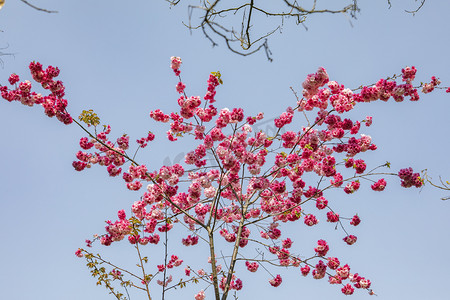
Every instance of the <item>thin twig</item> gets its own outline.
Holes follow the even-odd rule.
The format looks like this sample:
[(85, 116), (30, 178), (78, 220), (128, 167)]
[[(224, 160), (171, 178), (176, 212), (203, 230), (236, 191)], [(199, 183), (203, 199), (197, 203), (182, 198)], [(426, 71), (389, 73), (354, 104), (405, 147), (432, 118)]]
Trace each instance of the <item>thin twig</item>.
[(25, 0), (19, 0), (21, 1), (27, 5), (31, 7), (36, 10), (48, 13), (58, 13), (58, 11), (54, 11), (41, 8), (34, 5)]

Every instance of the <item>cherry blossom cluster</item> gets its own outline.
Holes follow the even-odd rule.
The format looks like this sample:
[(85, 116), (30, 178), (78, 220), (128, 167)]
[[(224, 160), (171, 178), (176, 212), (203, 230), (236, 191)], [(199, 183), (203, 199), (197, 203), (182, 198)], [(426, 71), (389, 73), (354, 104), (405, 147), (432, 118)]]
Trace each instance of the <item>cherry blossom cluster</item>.
[(49, 117), (56, 117), (58, 120), (67, 125), (73, 122), (72, 118), (66, 110), (67, 104), (67, 100), (63, 98), (65, 94), (65, 87), (61, 80), (54, 80), (60, 73), (59, 69), (49, 65), (44, 71), (41, 64), (37, 62), (32, 62), (29, 66), (33, 79), (42, 86), (42, 87), (50, 92), (47, 96), (31, 91), (32, 87), (31, 82), (27, 80), (19, 83), (20, 79), (18, 75), (14, 74), (11, 75), (8, 80), (11, 85), (15, 85), (15, 89), (9, 90), (7, 86), (0, 86), (1, 97), (10, 102), (14, 101), (18, 101), (27, 106), (33, 106), (34, 104), (41, 105), (44, 109), (45, 114)]
[(122, 171), (121, 167), (126, 161), (123, 155), (129, 146), (129, 136), (124, 136), (117, 138), (116, 143), (110, 142), (108, 136), (111, 132), (111, 128), (108, 124), (103, 131), (90, 139), (86, 137), (81, 138), (79, 142), (80, 146), (83, 150), (88, 150), (93, 149), (98, 150), (92, 153), (85, 151), (78, 151), (76, 155), (78, 160), (73, 162), (72, 164), (76, 171), (81, 171), (96, 164), (106, 167), (109, 175), (113, 177), (120, 175)]
[(405, 169), (401, 169), (398, 174), (401, 180), (401, 186), (407, 188), (414, 186), (418, 188), (422, 186), (423, 185), (423, 181), (420, 177), (420, 173), (413, 173), (413, 169), (411, 168), (407, 168)]
[[(304, 90), (303, 94), (305, 98), (299, 102), (299, 109), (304, 110), (311, 110), (315, 107), (321, 109), (327, 109), (329, 102), (337, 112), (342, 113), (351, 110), (357, 102), (368, 102), (378, 100), (386, 101), (392, 97), (395, 101), (400, 102), (404, 100), (404, 97), (410, 97), (411, 102), (419, 100), (419, 95), (417, 89), (412, 84), (416, 74), (417, 70), (414, 66), (402, 69), (402, 80), (405, 84), (398, 84), (392, 80), (381, 79), (373, 86), (364, 86), (359, 93), (355, 93), (341, 85), (335, 81), (329, 81), (328, 75), (322, 67), (314, 74), (309, 75), (303, 84)], [(433, 76), (430, 83), (423, 84), (422, 89), (422, 93), (429, 93), (442, 82)], [(327, 84), (328, 88), (319, 89)]]

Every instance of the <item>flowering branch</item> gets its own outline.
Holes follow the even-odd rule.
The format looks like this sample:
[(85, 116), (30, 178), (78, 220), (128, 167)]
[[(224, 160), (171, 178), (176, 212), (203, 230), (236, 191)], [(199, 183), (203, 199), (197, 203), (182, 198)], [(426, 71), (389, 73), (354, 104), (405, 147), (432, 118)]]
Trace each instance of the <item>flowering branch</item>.
[[(316, 73), (309, 74), (303, 84), (302, 98), (295, 91), (296, 105), (288, 108), (273, 120), (274, 134), (254, 130), (264, 117), (263, 113), (246, 117), (242, 108), (224, 109), (218, 110), (215, 106), (216, 88), (223, 83), (219, 72), (212, 72), (207, 81), (207, 91), (202, 100), (199, 96), (188, 96), (180, 75), (181, 58), (172, 57), (170, 66), (179, 80), (177, 86), (179, 111), (166, 114), (158, 109), (150, 112), (150, 117), (158, 122), (168, 123), (167, 139), (172, 142), (190, 135), (198, 142), (196, 148), (186, 154), (184, 162), (188, 169), (179, 164), (162, 166), (159, 170), (149, 171), (145, 165), (139, 163), (126, 152), (130, 147), (130, 136), (122, 135), (114, 142), (110, 140), (111, 127), (105, 124), (102, 131), (96, 131), (101, 119), (92, 111), (83, 111), (78, 120), (73, 120), (67, 109), (63, 82), (53, 79), (59, 75), (59, 70), (51, 66), (44, 70), (39, 63), (30, 63), (32, 78), (50, 93), (46, 97), (31, 90), (31, 81), (21, 82), (17, 74), (10, 75), (9, 83), (16, 88), (0, 87), (1, 96), (8, 101), (19, 101), (27, 106), (41, 105), (49, 117), (55, 116), (64, 124), (76, 123), (88, 135), (79, 141), (82, 151), (77, 152), (73, 166), (78, 172), (95, 165), (104, 166), (111, 177), (121, 176), (130, 191), (138, 191), (147, 183), (146, 191), (131, 206), (131, 217), (127, 217), (125, 210), (119, 210), (115, 221), (106, 221), (106, 233), (86, 242), (89, 247), (98, 240), (104, 247), (126, 239), (135, 248), (138, 258), (138, 267), (142, 275), (138, 276), (82, 249), (76, 250), (76, 255), (87, 259), (92, 273), (118, 300), (124, 297), (113, 288), (114, 279), (125, 288), (133, 287), (142, 292), (150, 299), (154, 284), (162, 286), (162, 299), (168, 290), (178, 286), (183, 287), (188, 283), (204, 283), (206, 287), (213, 286), (215, 300), (226, 300), (231, 291), (235, 293), (243, 288), (243, 280), (237, 277), (237, 266), (244, 261), (248, 272), (256, 272), (260, 264), (270, 275), (269, 284), (277, 288), (282, 282), (281, 274), (271, 275), (270, 266), (298, 267), (303, 275), (322, 280), (327, 274), (329, 283), (342, 285), (341, 291), (346, 295), (353, 294), (355, 287), (372, 293), (370, 280), (351, 272), (348, 263), (342, 266), (337, 257), (329, 257), (330, 245), (323, 239), (318, 240), (314, 255), (303, 259), (292, 250), (295, 238), (285, 231), (283, 224), (299, 221), (310, 227), (319, 224), (318, 215), (306, 207), (309, 202), (336, 228), (340, 227), (345, 235), (342, 240), (349, 245), (356, 244), (357, 238), (345, 225), (359, 226), (361, 219), (357, 213), (351, 217), (341, 216), (326, 194), (331, 189), (343, 190), (343, 196), (356, 193), (365, 181), (370, 183), (373, 191), (384, 191), (387, 183), (383, 176), (399, 177), (402, 187), (420, 187), (429, 179), (416, 173), (410, 168), (401, 169), (398, 173), (379, 171), (381, 167), (391, 167), (388, 163), (372, 168), (360, 157), (364, 152), (378, 149), (371, 137), (360, 133), (362, 125), (372, 126), (372, 116), (356, 122), (342, 116), (360, 103), (393, 98), (398, 103), (407, 98), (413, 101), (419, 100), (419, 93), (427, 94), (438, 88), (441, 82), (433, 75), (430, 82), (413, 85), (417, 70), (413, 67), (402, 68), (401, 83), (396, 82), (400, 77), (381, 79), (374, 84), (351, 90), (334, 81), (330, 81), (325, 69), (320, 67)], [(171, 253), (174, 247), (169, 245), (168, 231), (182, 228), (187, 233), (180, 243), (187, 247), (196, 246), (200, 240), (208, 246), (208, 273), (203, 267), (195, 271), (188, 266), (176, 285), (168, 286), (176, 275), (171, 270), (184, 264), (183, 259)], [(310, 113), (315, 112), (315, 119), (307, 120), (308, 126), (288, 131), (297, 112)], [(265, 250), (258, 250), (255, 258), (247, 258), (242, 249), (250, 243), (257, 246), (263, 245)], [(150, 131), (147, 136), (137, 140), (138, 150), (147, 146), (156, 137)], [(159, 234), (164, 234), (163, 251), (151, 251), (151, 257), (145, 256), (151, 244), (157, 246), (161, 238)], [(158, 270), (152, 274), (144, 266), (151, 260)], [(195, 296), (196, 300), (205, 299), (205, 290), (200, 290)], [(141, 283), (123, 280), (123, 274), (127, 274)], [(109, 272), (97, 264), (105, 264), (113, 269)], [(215, 253), (219, 247), (222, 255), (219, 259)], [(92, 133), (82, 123), (95, 128)], [(127, 172), (121, 170), (127, 164)]]

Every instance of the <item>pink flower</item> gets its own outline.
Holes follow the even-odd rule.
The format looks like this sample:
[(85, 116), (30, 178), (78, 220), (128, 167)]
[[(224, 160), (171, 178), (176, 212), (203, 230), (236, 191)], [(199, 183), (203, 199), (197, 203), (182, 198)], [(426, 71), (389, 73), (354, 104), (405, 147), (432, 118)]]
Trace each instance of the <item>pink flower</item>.
[(338, 222), (339, 220), (339, 214), (337, 214), (331, 211), (330, 211), (328, 212), (327, 213), (327, 221), (330, 222), (335, 223), (333, 222)]
[(372, 185), (371, 186), (372, 190), (377, 191), (382, 191), (384, 190), (386, 186), (386, 182), (385, 179), (381, 179), (379, 180), (375, 183)]
[(205, 298), (205, 294), (203, 290), (200, 291), (200, 292), (196, 294), (194, 298), (196, 299), (194, 300), (204, 300)]
[(293, 241), (289, 238), (288, 238), (282, 241), (282, 247), (287, 249), (291, 247), (293, 243)]
[(349, 295), (353, 294), (354, 290), (354, 289), (350, 284), (346, 284), (341, 290), (343, 294), (348, 295)]
[(179, 69), (180, 66), (182, 62), (180, 57), (175, 57), (173, 56), (169, 59), (171, 59), (171, 68), (174, 70)]
[(413, 172), (412, 168), (409, 168), (405, 169), (401, 169), (398, 174), (398, 175), (401, 179), (401, 186), (407, 188), (414, 186), (418, 188), (422, 186), (423, 184), (423, 179), (420, 178), (420, 174), (418, 173), (413, 173)]
[(304, 217), (304, 223), (309, 226), (312, 226), (318, 224), (318, 220), (317, 219), (314, 215), (310, 214)]
[(90, 143), (87, 137), (82, 137), (84, 138), (81, 138), (79, 143), (80, 143), (81, 148), (85, 149), (83, 150), (88, 150), (94, 146), (94, 145), (91, 141)]
[(232, 280), (231, 285), (231, 289), (240, 290), (242, 289), (243, 285), (242, 281), (241, 279), (237, 279), (233, 282)]
[(304, 265), (306, 266), (300, 268), (301, 272), (303, 276), (307, 276), (310, 271), (310, 267), (308, 265)]
[(352, 245), (353, 244), (357, 241), (357, 237), (353, 235), (348, 235), (350, 236), (346, 236), (345, 238), (342, 239), (349, 245)]
[(350, 274), (350, 268), (347, 264), (342, 267), (341, 267), (336, 270), (336, 274), (343, 279), (343, 280), (348, 278)]
[(87, 163), (80, 161), (74, 161), (72, 164), (72, 165), (76, 171), (81, 171), (85, 169), (87, 165)]
[(313, 269), (312, 275), (314, 279), (320, 279), (324, 278), (326, 274), (326, 270), (327, 266), (324, 264), (322, 260), (320, 260), (316, 265), (314, 271)]
[(369, 279), (361, 278), (363, 279), (359, 280), (359, 283), (358, 283), (360, 287), (360, 288), (364, 288), (365, 289), (370, 288), (371, 284), (371, 281)]
[(340, 284), (342, 283), (342, 279), (338, 276), (329, 276), (329, 283), (332, 284)]
[(246, 261), (245, 265), (247, 266), (248, 271), (252, 272), (256, 272), (259, 266), (260, 265), (256, 262), (249, 263), (251, 262), (247, 261)]
[(336, 173), (333, 178), (334, 179), (329, 182), (333, 185), (333, 186), (338, 187), (342, 185), (343, 181), (343, 177), (340, 173)]
[(198, 236), (194, 236), (188, 235), (186, 239), (183, 238), (182, 240), (182, 244), (186, 246), (196, 245), (198, 242)]
[(325, 240), (320, 240), (316, 243), (318, 244), (316, 248), (314, 249), (318, 256), (325, 256), (329, 250), (329, 246), (327, 244)]
[(433, 91), (435, 87), (441, 83), (441, 81), (434, 76), (432, 76), (431, 81), (430, 83), (426, 83), (423, 85), (422, 92), (424, 93), (428, 93)]
[(353, 193), (359, 189), (360, 185), (359, 181), (354, 181), (352, 182), (347, 184), (345, 188), (344, 187), (344, 192), (348, 194), (352, 194)]
[(317, 197), (316, 203), (316, 207), (321, 210), (322, 209), (324, 209), (328, 204), (328, 200), (323, 197), (319, 197), (318, 199)]
[(157, 265), (158, 270), (159, 272), (163, 272), (165, 270), (165, 266), (163, 265)]
[(186, 89), (186, 85), (180, 81), (176, 86), (176, 89), (178, 93), (183, 94), (184, 92), (185, 87)]
[(364, 161), (365, 160), (355, 160), (354, 165), (355, 170), (357, 174), (361, 174), (365, 171), (366, 167), (366, 165)]
[(282, 283), (282, 279), (280, 275), (277, 275), (277, 276), (269, 281), (269, 282), (272, 286), (277, 287)]
[(415, 79), (415, 77), (417, 70), (414, 66), (410, 67), (406, 67), (400, 71), (402, 71), (402, 80), (408, 83), (409, 83)]
[(136, 244), (138, 242), (139, 238), (138, 236), (134, 235), (130, 235), (129, 234), (128, 239), (131, 244)]
[(355, 226), (359, 225), (361, 221), (358, 215), (354, 215), (350, 223), (350, 224)]
[(13, 85), (19, 81), (20, 80), (18, 75), (15, 74), (11, 74), (8, 80), (11, 85)]
[(126, 218), (126, 214), (124, 210), (123, 209), (119, 211), (118, 212), (118, 218), (121, 220), (125, 220)]
[(121, 278), (122, 274), (119, 270), (113, 269), (110, 273), (114, 279), (118, 279)]
[(331, 269), (335, 270), (336, 269), (339, 267), (340, 263), (338, 259), (339, 258), (333, 257), (329, 257), (328, 260), (327, 266)]
[(75, 253), (76, 256), (79, 257), (83, 257), (84, 256), (81, 249), (77, 249)]

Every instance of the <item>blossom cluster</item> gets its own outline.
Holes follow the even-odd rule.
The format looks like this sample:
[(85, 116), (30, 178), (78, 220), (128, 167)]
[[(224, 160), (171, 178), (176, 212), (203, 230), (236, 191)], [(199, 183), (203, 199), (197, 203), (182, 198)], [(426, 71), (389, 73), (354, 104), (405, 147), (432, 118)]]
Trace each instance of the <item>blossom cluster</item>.
[(15, 85), (15, 89), (9, 90), (7, 86), (0, 86), (1, 97), (10, 102), (14, 101), (18, 101), (27, 106), (33, 106), (34, 104), (41, 105), (44, 109), (45, 114), (49, 117), (56, 117), (58, 120), (67, 125), (73, 122), (72, 118), (66, 110), (67, 104), (67, 100), (63, 98), (65, 94), (65, 87), (61, 80), (53, 80), (59, 75), (60, 71), (59, 69), (51, 66), (49, 66), (44, 70), (39, 62), (32, 62), (29, 66), (33, 79), (42, 86), (42, 87), (50, 92), (47, 96), (31, 91), (32, 85), (30, 81), (26, 80), (19, 83), (20, 79), (17, 74), (12, 74), (8, 80), (11, 85)]

